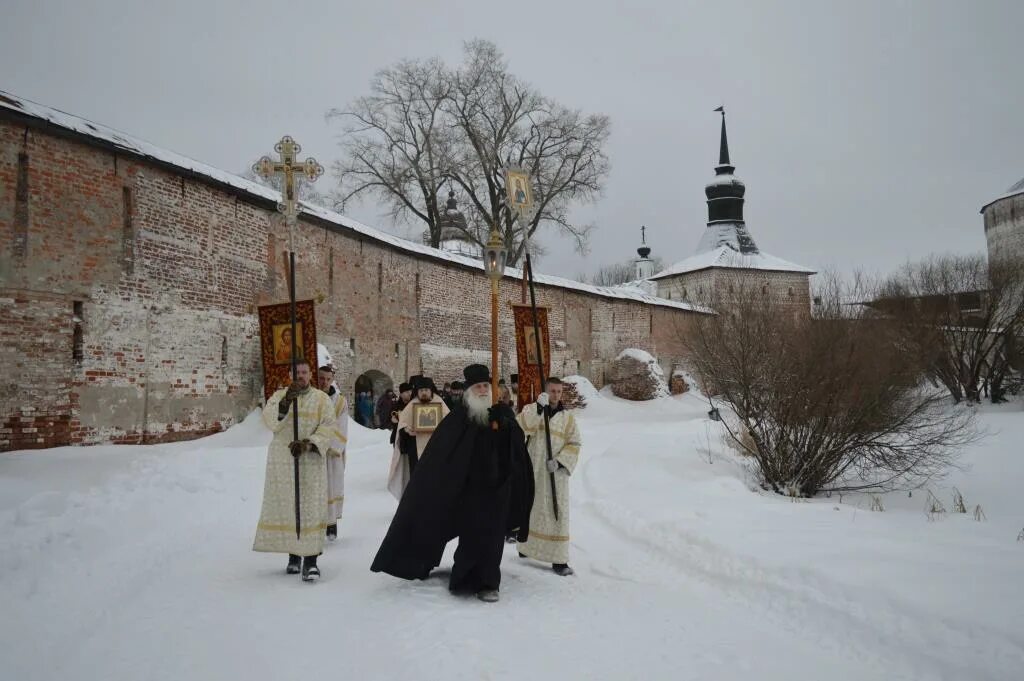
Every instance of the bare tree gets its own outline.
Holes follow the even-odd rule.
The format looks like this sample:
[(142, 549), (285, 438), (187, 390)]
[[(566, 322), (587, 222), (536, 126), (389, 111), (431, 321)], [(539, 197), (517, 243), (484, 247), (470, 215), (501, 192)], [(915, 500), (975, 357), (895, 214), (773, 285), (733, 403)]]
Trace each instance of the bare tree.
[(452, 143), (451, 126), (446, 120), (442, 107), (449, 96), (451, 84), (447, 68), (440, 60), (402, 61), (377, 73), (371, 84), (371, 94), (357, 99), (346, 109), (332, 109), (327, 119), (338, 119), (343, 123), (342, 159), (334, 164), (340, 190), (338, 200), (342, 209), (350, 199), (366, 194), (374, 194), (388, 206), (390, 215), (394, 221), (419, 220), (427, 225), (432, 246), (439, 245), (441, 211), (438, 194), (448, 174)]
[(735, 443), (751, 455), (765, 487), (784, 494), (810, 497), (822, 491), (879, 490), (914, 487), (943, 472), (954, 460), (959, 449), (974, 440), (973, 411), (952, 405), (945, 393), (923, 383), (926, 367), (918, 354), (904, 345), (898, 325), (866, 309), (843, 304), (849, 293), (836, 280), (819, 290), (820, 308), (831, 312), (814, 318), (793, 312), (757, 287), (736, 292), (727, 304), (716, 306), (719, 314), (700, 318), (687, 338), (696, 372), (706, 388), (731, 408), (732, 415), (725, 419)]
[(955, 400), (979, 401), (983, 392), (989, 391), (993, 401), (1002, 401), (1009, 378), (1015, 375), (1013, 360), (1014, 342), (1024, 334), (1024, 263), (1014, 260), (1003, 260), (989, 264), (983, 255), (931, 256), (920, 262), (907, 264), (898, 273), (887, 279), (872, 304), (874, 308), (902, 321), (907, 340), (917, 348), (928, 365), (929, 374), (944, 386)]
[[(597, 199), (610, 167), (604, 149), (611, 125), (607, 116), (589, 115), (564, 107), (514, 76), (497, 47), (486, 40), (466, 43), (464, 64), (450, 69), (438, 60), (404, 61), (379, 73), (372, 83), (372, 95), (358, 99), (348, 108), (332, 110), (327, 116), (343, 121), (342, 159), (336, 165), (342, 202), (370, 192), (390, 206), (392, 219), (421, 221), (427, 225), (431, 245), (440, 245), (438, 193), (445, 182), (461, 190), (467, 237), (483, 245), (492, 227), (499, 231), (509, 252), (508, 264), (516, 265), (524, 255), (524, 236), (533, 236), (542, 225), (553, 225), (561, 234), (572, 238), (581, 252), (585, 252), (592, 225), (579, 225), (570, 218), (571, 206)], [(533, 175), (536, 212), (527, 225), (520, 225), (505, 203), (503, 168), (509, 165), (525, 168)]]

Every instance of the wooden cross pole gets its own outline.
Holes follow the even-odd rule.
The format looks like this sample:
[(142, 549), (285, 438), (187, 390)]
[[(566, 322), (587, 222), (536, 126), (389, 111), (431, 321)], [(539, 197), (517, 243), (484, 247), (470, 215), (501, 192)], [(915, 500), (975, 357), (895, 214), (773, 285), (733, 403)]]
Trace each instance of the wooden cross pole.
[[(294, 231), (298, 213), (297, 176), (304, 176), (307, 181), (316, 181), (323, 173), (324, 169), (312, 156), (300, 163), (296, 158), (302, 147), (292, 138), (286, 135), (275, 145), (274, 149), (280, 157), (280, 161), (275, 161), (268, 156), (263, 156), (253, 166), (253, 172), (268, 180), (277, 177), (282, 178), (282, 201), (278, 203), (278, 209), (284, 216), (289, 229), (289, 284), (290, 306), (292, 383), (296, 383), (297, 377), (298, 345), (296, 311), (296, 295)], [(297, 539), (301, 540), (299, 458), (293, 458), (295, 514), (296, 531)], [(290, 406), (293, 416), (293, 443), (299, 440), (298, 406), (297, 400)]]

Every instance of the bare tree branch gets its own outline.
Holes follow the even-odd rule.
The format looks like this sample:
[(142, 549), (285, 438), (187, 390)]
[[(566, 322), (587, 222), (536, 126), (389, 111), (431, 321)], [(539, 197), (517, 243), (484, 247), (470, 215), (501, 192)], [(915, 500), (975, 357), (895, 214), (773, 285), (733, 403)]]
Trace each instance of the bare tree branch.
[[(483, 245), (492, 229), (498, 229), (509, 252), (508, 263), (516, 266), (524, 255), (525, 241), (548, 225), (558, 234), (572, 239), (580, 252), (586, 252), (593, 225), (577, 223), (570, 218), (571, 207), (598, 199), (611, 166), (604, 151), (610, 132), (610, 119), (603, 115), (587, 115), (557, 104), (511, 74), (502, 54), (493, 43), (478, 40), (465, 43), (463, 64), (451, 69), (438, 60), (405, 60), (378, 73), (371, 85), (371, 94), (357, 99), (346, 109), (329, 111), (328, 118), (342, 122), (342, 158), (334, 167), (339, 183), (336, 203), (373, 195), (384, 203), (394, 221), (416, 221), (426, 223), (431, 245), (439, 246), (441, 211), (437, 196), (446, 182), (461, 190), (467, 237)], [(533, 174), (536, 212), (529, 224), (521, 225), (505, 203), (503, 170), (508, 165), (518, 165)]]
[(907, 344), (904, 322), (882, 316), (869, 307), (847, 305), (849, 298), (871, 299), (866, 291), (851, 291), (826, 274), (817, 294), (822, 300), (817, 318), (796, 313), (757, 286), (739, 289), (727, 303), (715, 305), (720, 314), (701, 318), (686, 339), (705, 388), (730, 407), (738, 430), (735, 437), (751, 455), (764, 485), (779, 493), (810, 497), (821, 491), (863, 489), (886, 490), (915, 487), (947, 470), (955, 461), (958, 451), (976, 438), (972, 409), (954, 406), (948, 396), (922, 382), (929, 368), (916, 348)]

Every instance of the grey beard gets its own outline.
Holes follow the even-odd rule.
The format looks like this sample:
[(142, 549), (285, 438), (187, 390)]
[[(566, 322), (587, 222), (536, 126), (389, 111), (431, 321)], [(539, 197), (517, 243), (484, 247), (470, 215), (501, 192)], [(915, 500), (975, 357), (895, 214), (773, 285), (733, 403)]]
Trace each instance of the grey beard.
[(487, 426), (489, 422), (489, 410), (492, 405), (492, 397), (489, 389), (487, 394), (482, 397), (470, 392), (463, 393), (462, 400), (466, 408), (470, 419), (481, 426)]

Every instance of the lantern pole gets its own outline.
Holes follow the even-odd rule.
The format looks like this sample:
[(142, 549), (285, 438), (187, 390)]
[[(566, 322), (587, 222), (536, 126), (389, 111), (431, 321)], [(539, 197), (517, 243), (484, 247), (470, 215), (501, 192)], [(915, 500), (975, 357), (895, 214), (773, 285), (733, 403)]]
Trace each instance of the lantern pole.
[(499, 283), (504, 273), (505, 256), (504, 249), (504, 243), (497, 229), (492, 229), (489, 240), (484, 253), (484, 261), (485, 270), (491, 282), (491, 383), (493, 404), (498, 402), (498, 313)]

